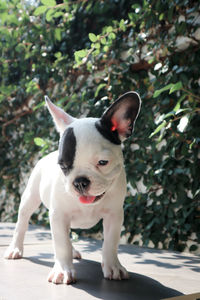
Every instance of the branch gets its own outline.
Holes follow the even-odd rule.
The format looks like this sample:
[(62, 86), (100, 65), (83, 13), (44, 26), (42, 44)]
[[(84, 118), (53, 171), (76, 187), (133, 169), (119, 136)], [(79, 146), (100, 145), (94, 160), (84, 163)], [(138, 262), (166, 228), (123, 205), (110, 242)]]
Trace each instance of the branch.
[(131, 65), (131, 69), (134, 73), (135, 72), (143, 70), (148, 70), (152, 68), (157, 62), (150, 63), (146, 62), (148, 61), (142, 60), (139, 62)]
[(9, 126), (9, 125), (14, 123), (23, 116), (29, 114), (30, 114), (34, 111), (31, 109), (29, 109), (29, 110), (21, 112), (21, 113), (17, 115), (12, 119), (8, 121), (2, 125), (2, 135), (5, 139), (6, 140), (8, 141), (9, 139), (6, 134), (6, 127)]

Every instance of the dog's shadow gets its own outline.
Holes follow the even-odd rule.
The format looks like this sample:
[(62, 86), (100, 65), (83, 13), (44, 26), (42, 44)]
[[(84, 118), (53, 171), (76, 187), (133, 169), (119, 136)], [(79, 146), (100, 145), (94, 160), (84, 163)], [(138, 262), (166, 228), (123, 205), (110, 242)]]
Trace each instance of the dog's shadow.
[[(93, 296), (99, 299), (104, 299), (108, 300), (111, 299), (120, 300), (124, 299), (143, 300), (158, 300), (166, 298), (174, 297), (182, 295), (180, 292), (164, 286), (157, 281), (149, 277), (135, 273), (130, 272), (130, 280), (115, 281), (111, 281), (103, 278), (103, 275), (101, 269), (101, 264), (97, 262), (89, 260), (82, 259), (79, 261), (75, 261), (75, 268), (77, 272), (77, 283), (73, 285), (73, 288), (79, 289), (84, 291)], [(53, 262), (47, 259), (52, 259), (52, 255), (43, 257), (43, 255), (39, 256), (31, 257), (25, 259), (44, 266), (53, 267)]]

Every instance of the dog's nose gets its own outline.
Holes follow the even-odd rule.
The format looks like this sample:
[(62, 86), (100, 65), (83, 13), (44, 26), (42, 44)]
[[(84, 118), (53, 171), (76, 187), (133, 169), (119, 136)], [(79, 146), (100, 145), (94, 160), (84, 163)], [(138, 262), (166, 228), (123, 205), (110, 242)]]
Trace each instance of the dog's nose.
[(83, 193), (87, 190), (90, 184), (90, 180), (86, 177), (78, 177), (74, 180), (73, 184), (75, 188), (78, 192)]

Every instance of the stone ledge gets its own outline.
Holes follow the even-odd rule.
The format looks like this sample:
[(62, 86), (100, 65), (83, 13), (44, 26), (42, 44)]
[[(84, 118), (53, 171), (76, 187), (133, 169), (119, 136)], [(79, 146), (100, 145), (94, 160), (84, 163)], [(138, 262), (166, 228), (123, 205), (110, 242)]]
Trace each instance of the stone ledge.
[(187, 294), (196, 293), (200, 292), (200, 257), (188, 254), (137, 247), (132, 245), (123, 245), (119, 246), (119, 258), (123, 265), (127, 268), (130, 273), (130, 280), (116, 281), (110, 281), (103, 278), (101, 267), (101, 250), (102, 242), (90, 239), (81, 239), (73, 245), (82, 255), (83, 260), (74, 262), (77, 273), (77, 283), (69, 286), (65, 285), (55, 285), (47, 282), (47, 276), (53, 265), (53, 252), (50, 231), (38, 226), (30, 226), (25, 238), (24, 254), (24, 258), (20, 260), (4, 260), (2, 257), (5, 250), (11, 239), (14, 228), (14, 224), (8, 223), (0, 223), (0, 300), (21, 300), (25, 299), (34, 300), (38, 299), (45, 300), (69, 299), (78, 300), (103, 299), (112, 300), (124, 300), (128, 299), (139, 300), (157, 300), (170, 298), (180, 300), (188, 298), (180, 298)]

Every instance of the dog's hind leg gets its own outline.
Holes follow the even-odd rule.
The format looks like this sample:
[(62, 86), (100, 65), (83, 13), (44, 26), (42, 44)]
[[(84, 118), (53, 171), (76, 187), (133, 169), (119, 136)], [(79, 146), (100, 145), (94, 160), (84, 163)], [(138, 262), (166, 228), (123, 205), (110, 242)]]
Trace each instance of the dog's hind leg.
[(22, 257), (23, 253), (23, 246), (24, 236), (26, 231), (28, 227), (29, 220), (34, 211), (38, 208), (41, 202), (39, 192), (40, 173), (37, 167), (36, 167), (32, 173), (30, 177), (26, 188), (22, 196), (20, 205), (19, 207), (18, 218), (15, 229), (12, 241), (10, 245), (6, 251), (4, 255), (4, 258), (11, 259), (18, 259)]

